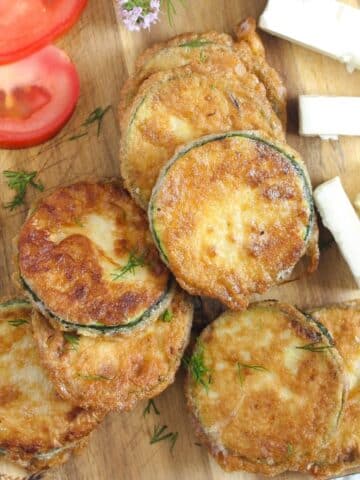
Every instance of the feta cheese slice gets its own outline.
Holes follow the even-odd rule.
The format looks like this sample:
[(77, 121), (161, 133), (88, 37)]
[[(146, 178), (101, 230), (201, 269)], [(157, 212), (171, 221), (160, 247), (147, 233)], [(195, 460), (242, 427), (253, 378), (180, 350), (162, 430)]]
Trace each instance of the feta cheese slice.
[(339, 177), (335, 177), (317, 187), (314, 192), (314, 199), (324, 225), (329, 229), (335, 239), (344, 258), (348, 264), (359, 287), (360, 287), (360, 220), (343, 188), (341, 181)]
[(300, 135), (315, 136), (319, 136), (324, 139), (337, 139), (339, 135), (360, 135), (360, 97), (301, 95), (299, 97), (299, 131)]
[(360, 10), (335, 0), (268, 0), (267, 5), (259, 20), (259, 26), (265, 31), (336, 59), (346, 64), (349, 72), (360, 68)]

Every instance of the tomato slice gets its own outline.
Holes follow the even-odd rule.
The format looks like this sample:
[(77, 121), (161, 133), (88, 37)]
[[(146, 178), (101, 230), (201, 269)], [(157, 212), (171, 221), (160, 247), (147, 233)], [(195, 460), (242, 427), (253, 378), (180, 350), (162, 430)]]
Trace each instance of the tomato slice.
[(87, 0), (0, 0), (0, 64), (4, 64), (13, 62), (28, 55), (50, 43), (56, 38), (70, 28), (76, 21), (87, 4)]
[(79, 96), (80, 87), (78, 74), (74, 65), (63, 51), (54, 46), (48, 46), (18, 62), (0, 67), (0, 147), (7, 148), (18, 148), (31, 146), (41, 143), (55, 135), (64, 125), (68, 120), (73, 112)]

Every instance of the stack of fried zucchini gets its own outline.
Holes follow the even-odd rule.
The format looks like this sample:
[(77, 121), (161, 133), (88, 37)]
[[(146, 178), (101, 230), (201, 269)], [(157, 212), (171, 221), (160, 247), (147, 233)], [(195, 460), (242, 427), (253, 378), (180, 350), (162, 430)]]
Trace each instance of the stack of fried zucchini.
[(138, 60), (136, 70), (122, 90), (120, 110), (122, 184), (115, 180), (86, 180), (46, 193), (30, 211), (18, 237), (18, 282), (29, 300), (7, 300), (0, 304), (0, 369), (2, 374), (0, 447), (3, 462), (16, 462), (28, 471), (37, 471), (61, 463), (84, 444), (89, 434), (108, 412), (129, 410), (140, 400), (154, 397), (172, 383), (189, 339), (194, 307), (189, 295), (214, 299), (229, 309), (203, 331), (187, 364), (186, 396), (197, 434), (225, 470), (245, 470), (273, 475), (288, 470), (307, 471), (324, 476), (360, 462), (357, 435), (357, 350), (352, 342), (360, 319), (358, 304), (317, 310), (307, 315), (290, 306), (272, 301), (249, 305), (252, 294), (263, 292), (287, 278), (303, 255), (311, 256), (310, 270), (316, 269), (318, 261), (317, 228), (309, 176), (300, 155), (285, 144), (286, 103), (284, 85), (275, 71), (267, 64), (253, 19), (247, 19), (236, 29), (236, 41), (224, 33), (187, 34), (147, 50)]

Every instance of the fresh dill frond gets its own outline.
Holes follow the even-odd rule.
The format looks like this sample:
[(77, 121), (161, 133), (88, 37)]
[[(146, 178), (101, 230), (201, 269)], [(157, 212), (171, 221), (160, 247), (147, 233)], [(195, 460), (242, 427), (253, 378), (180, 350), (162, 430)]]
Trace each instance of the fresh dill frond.
[(211, 372), (209, 368), (205, 365), (204, 354), (204, 346), (202, 342), (198, 341), (196, 346), (194, 352), (190, 358), (186, 357), (183, 358), (183, 363), (188, 369), (195, 383), (201, 384), (205, 389), (207, 393), (211, 382)]
[(143, 417), (151, 413), (151, 409), (153, 409), (153, 410), (156, 415), (160, 415), (160, 413), (156, 405), (154, 400), (152, 399), (150, 399), (146, 407), (143, 412)]
[(87, 127), (93, 123), (97, 123), (97, 136), (99, 136), (101, 129), (102, 122), (105, 115), (111, 108), (113, 106), (109, 105), (104, 108), (98, 106), (95, 110), (91, 112), (85, 121), (82, 125), (82, 126)]
[(178, 437), (178, 432), (167, 432), (168, 427), (165, 425), (161, 426), (159, 425), (154, 427), (153, 434), (150, 440), (150, 444), (154, 444), (165, 440), (170, 440), (170, 452), (174, 451), (173, 450)]
[(214, 43), (208, 40), (199, 39), (195, 39), (183, 43), (178, 46), (182, 47), (193, 48), (198, 48), (206, 45)]
[(19, 206), (24, 204), (25, 197), (28, 186), (31, 186), (36, 189), (40, 191), (44, 191), (44, 186), (40, 182), (36, 183), (35, 179), (38, 173), (35, 171), (31, 172), (21, 171), (7, 171), (9, 170), (3, 172), (4, 177), (7, 179), (7, 183), (8, 187), (16, 192), (15, 198), (9, 202), (4, 205), (4, 207), (12, 211)]
[(82, 378), (86, 380), (97, 381), (110, 381), (111, 379), (105, 376), (101, 375), (82, 374), (78, 374), (78, 377)]
[(16, 327), (17, 327), (21, 326), (25, 324), (29, 324), (29, 321), (25, 319), (16, 319), (14, 320), (9, 320), (8, 322), (11, 326)]
[(306, 350), (312, 352), (318, 353), (322, 353), (330, 349), (334, 348), (334, 346), (332, 345), (321, 345), (319, 341), (318, 342), (314, 342), (301, 346), (297, 346), (294, 348), (299, 349)]
[(246, 369), (251, 369), (256, 371), (267, 372), (269, 371), (264, 367), (260, 365), (256, 365), (242, 364), (239, 362), (237, 362), (238, 374), (240, 382), (242, 385), (244, 382), (244, 377), (243, 370)]
[(171, 311), (167, 309), (166, 309), (164, 313), (160, 317), (163, 322), (167, 322), (168, 323), (172, 321), (173, 315)]
[(206, 62), (208, 58), (204, 51), (202, 49), (200, 52), (199, 58), (201, 63), (205, 63)]
[(76, 134), (75, 134), (69, 137), (68, 139), (69, 141), (73, 141), (88, 135), (88, 132), (82, 132), (84, 133)]
[[(165, 6), (167, 14), (168, 22), (171, 27), (175, 26), (174, 25), (174, 17), (176, 14), (177, 13), (175, 5), (173, 0), (161, 0), (161, 2), (162, 6), (165, 2)], [(183, 7), (185, 7), (184, 0), (179, 0)]]
[(65, 341), (71, 346), (71, 349), (76, 351), (79, 345), (80, 338), (78, 335), (74, 334), (65, 333), (64, 336)]
[(288, 443), (287, 446), (287, 454), (288, 456), (292, 455), (294, 448), (292, 444)]
[(128, 259), (127, 264), (123, 267), (117, 270), (111, 274), (113, 281), (114, 281), (118, 280), (124, 276), (128, 273), (135, 274), (135, 269), (139, 267), (143, 267), (145, 264), (145, 256), (144, 254), (138, 255), (134, 252), (131, 252)]

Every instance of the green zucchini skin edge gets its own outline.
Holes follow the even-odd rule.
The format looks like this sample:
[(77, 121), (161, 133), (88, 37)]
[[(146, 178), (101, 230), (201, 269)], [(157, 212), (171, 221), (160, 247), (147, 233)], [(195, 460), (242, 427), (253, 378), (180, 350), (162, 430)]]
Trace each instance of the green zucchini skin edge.
[(0, 304), (0, 309), (4, 309), (13, 307), (17, 306), (21, 306), (31, 308), (31, 305), (29, 301), (25, 299), (16, 299), (18, 298), (10, 300), (9, 300)]
[(204, 136), (180, 148), (163, 168), (153, 189), (148, 209), (148, 214), (150, 229), (156, 244), (159, 250), (162, 259), (166, 265), (169, 265), (168, 258), (162, 245), (161, 240), (156, 230), (154, 219), (154, 213), (156, 209), (156, 196), (161, 187), (162, 181), (175, 162), (191, 150), (211, 142), (228, 138), (239, 137), (245, 138), (268, 145), (275, 150), (288, 159), (294, 169), (303, 182), (305, 196), (310, 209), (309, 220), (304, 237), (304, 241), (308, 243), (311, 236), (315, 221), (315, 210), (312, 195), (312, 188), (306, 175), (301, 165), (296, 160), (294, 156), (284, 151), (275, 144), (250, 131), (233, 131), (229, 132)]
[(45, 313), (45, 315), (55, 320), (65, 326), (68, 331), (76, 331), (80, 333), (86, 331), (96, 335), (100, 335), (109, 336), (124, 332), (128, 332), (141, 323), (147, 320), (162, 303), (172, 292), (175, 284), (173, 277), (171, 276), (168, 282), (166, 289), (156, 303), (153, 304), (153, 305), (137, 318), (125, 325), (110, 326), (100, 325), (90, 325), (86, 326), (79, 324), (66, 321), (56, 315), (46, 307), (39, 297), (34, 293), (26, 282), (22, 276), (20, 278), (23, 288), (28, 292), (34, 303), (41, 306), (40, 311)]

